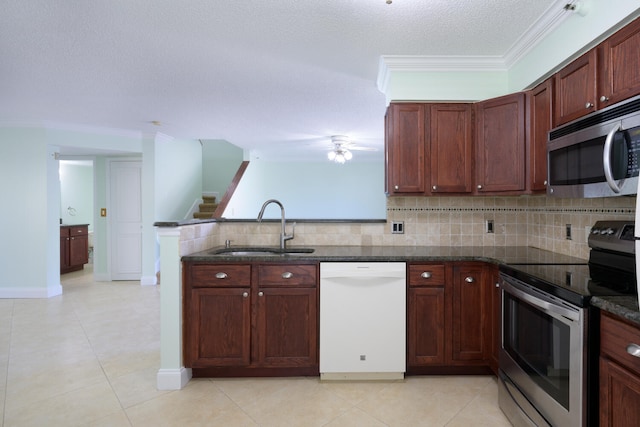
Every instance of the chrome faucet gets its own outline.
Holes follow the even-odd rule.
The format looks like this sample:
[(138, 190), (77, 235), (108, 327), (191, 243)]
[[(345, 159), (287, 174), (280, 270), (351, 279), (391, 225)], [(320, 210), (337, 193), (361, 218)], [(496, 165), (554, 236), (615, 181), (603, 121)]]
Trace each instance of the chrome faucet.
[(266, 208), (270, 203), (274, 203), (280, 206), (281, 212), (281, 222), (280, 245), (280, 249), (285, 251), (286, 247), (286, 241), (295, 238), (295, 228), (296, 224), (294, 221), (291, 235), (286, 234), (286, 227), (285, 210), (281, 202), (275, 199), (269, 199), (263, 204), (258, 216), (257, 221), (262, 222), (263, 215)]

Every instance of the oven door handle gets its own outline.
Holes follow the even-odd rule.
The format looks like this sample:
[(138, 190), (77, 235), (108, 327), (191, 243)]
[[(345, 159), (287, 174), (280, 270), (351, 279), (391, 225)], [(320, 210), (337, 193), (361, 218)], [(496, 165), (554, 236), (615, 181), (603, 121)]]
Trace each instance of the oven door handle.
[(560, 316), (573, 321), (580, 321), (580, 314), (577, 310), (573, 310), (538, 298), (524, 291), (510, 283), (502, 279), (502, 285), (503, 290), (536, 307), (546, 313), (556, 317)]
[(605, 175), (606, 180), (609, 186), (614, 193), (619, 193), (620, 189), (615, 180), (613, 174), (611, 164), (611, 149), (613, 144), (613, 140), (615, 135), (618, 131), (622, 130), (622, 123), (617, 123), (611, 130), (608, 134), (605, 141), (604, 145), (603, 154), (603, 167)]

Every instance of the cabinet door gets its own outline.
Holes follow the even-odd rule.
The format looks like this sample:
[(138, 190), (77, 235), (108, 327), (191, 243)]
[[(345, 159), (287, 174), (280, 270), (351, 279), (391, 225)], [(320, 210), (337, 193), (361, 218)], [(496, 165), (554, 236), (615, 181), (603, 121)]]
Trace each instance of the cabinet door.
[(527, 102), (527, 141), (528, 177), (527, 182), (529, 190), (533, 192), (541, 191), (545, 191), (547, 186), (547, 147), (548, 133), (553, 127), (553, 111), (552, 107), (553, 103), (553, 77), (530, 91), (526, 94)]
[(600, 357), (600, 426), (613, 427), (634, 427), (640, 425), (640, 378), (626, 370), (607, 358)]
[(424, 193), (426, 188), (425, 163), (426, 142), (425, 137), (425, 104), (407, 103), (409, 104), (390, 104), (387, 121), (386, 159), (387, 165), (387, 194)]
[(257, 330), (256, 335), (257, 345), (256, 364), (265, 367), (312, 367), (318, 365), (318, 325), (317, 288), (313, 287), (272, 288), (266, 287), (259, 290), (257, 298)]
[(636, 20), (617, 32), (606, 40), (599, 48), (598, 79), (598, 106), (602, 108), (634, 96), (640, 94), (640, 54), (640, 18)]
[(79, 235), (77, 236), (71, 236), (69, 242), (69, 264), (72, 266), (79, 266), (88, 263), (88, 235)]
[(69, 238), (67, 237), (60, 237), (60, 265), (61, 271), (68, 267), (69, 267)]
[(444, 287), (421, 287), (419, 288), (410, 288), (408, 294), (408, 320), (407, 329), (408, 333), (407, 350), (407, 364), (410, 366), (445, 365), (445, 296)]
[(571, 63), (555, 74), (555, 88), (554, 125), (558, 126), (581, 117), (594, 111), (596, 107), (596, 78), (597, 54), (595, 48), (588, 52)]
[(490, 306), (486, 283), (484, 265), (475, 263), (464, 263), (453, 267), (453, 293), (452, 316), (452, 361), (482, 361), (488, 359), (489, 354), (487, 350), (490, 340), (490, 330), (488, 313)]
[(449, 192), (462, 193), (472, 192), (472, 128), (472, 106), (468, 104), (437, 104), (429, 106), (429, 161), (431, 193)]
[(188, 349), (185, 353), (185, 367), (246, 366), (250, 364), (250, 337), (251, 325), (249, 288), (199, 288), (191, 290), (190, 305), (184, 309), (189, 310), (189, 321), (186, 326), (188, 330), (186, 336)]
[(477, 116), (476, 189), (478, 193), (521, 192), (525, 191), (525, 96), (522, 92), (477, 103)]
[(491, 311), (490, 315), (491, 321), (491, 346), (490, 350), (491, 356), (490, 361), (490, 365), (496, 376), (498, 372), (499, 354), (501, 343), (501, 338), (502, 330), (501, 326), (502, 308), (502, 294), (499, 285), (499, 272), (497, 266), (485, 267), (490, 270), (489, 275), (489, 281), (488, 285), (491, 291)]

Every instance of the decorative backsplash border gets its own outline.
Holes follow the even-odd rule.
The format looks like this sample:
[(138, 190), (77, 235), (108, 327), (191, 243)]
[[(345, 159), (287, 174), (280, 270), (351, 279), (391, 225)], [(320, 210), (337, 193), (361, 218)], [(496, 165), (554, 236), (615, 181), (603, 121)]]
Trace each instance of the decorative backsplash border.
[(515, 207), (511, 208), (495, 207), (425, 207), (389, 207), (387, 212), (477, 212), (538, 212), (561, 213), (577, 213), (596, 214), (635, 215), (635, 208), (578, 208), (556, 207)]

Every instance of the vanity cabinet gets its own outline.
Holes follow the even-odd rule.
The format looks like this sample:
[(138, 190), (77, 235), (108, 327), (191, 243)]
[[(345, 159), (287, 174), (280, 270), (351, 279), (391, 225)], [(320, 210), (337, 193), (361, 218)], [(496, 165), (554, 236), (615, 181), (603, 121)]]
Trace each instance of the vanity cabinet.
[(314, 263), (284, 263), (263, 264), (257, 263), (235, 264), (223, 263), (215, 264), (190, 262), (183, 265), (184, 305), (184, 351), (185, 366), (193, 368), (194, 376), (305, 375), (318, 375), (318, 266)]
[(473, 109), (471, 104), (463, 103), (392, 103), (388, 108), (386, 120), (386, 171), (387, 175), (386, 192), (390, 195), (427, 195), (441, 193), (468, 193), (472, 192), (473, 132)]
[(492, 305), (489, 281), (495, 266), (480, 262), (452, 262), (448, 263), (409, 263), (408, 268), (407, 374), (456, 373), (489, 373), (491, 353), (489, 349), (493, 338), (490, 313), (492, 309)]
[(495, 193), (522, 194), (525, 190), (525, 154), (525, 93), (516, 93), (476, 103), (476, 159), (475, 170), (477, 194), (491, 194)]
[(554, 126), (558, 126), (600, 109), (640, 94), (640, 77), (637, 71), (640, 66), (638, 55), (640, 48), (640, 19), (637, 19), (615, 33), (599, 45), (584, 54), (556, 73), (555, 80), (555, 121)]
[(82, 270), (89, 261), (88, 230), (88, 225), (76, 225), (72, 226), (60, 226), (60, 272), (62, 274), (74, 271)]
[(640, 351), (640, 328), (608, 313), (602, 312), (600, 330), (600, 399), (600, 425), (614, 427), (636, 426), (640, 425), (640, 356), (632, 355), (633, 351)]

